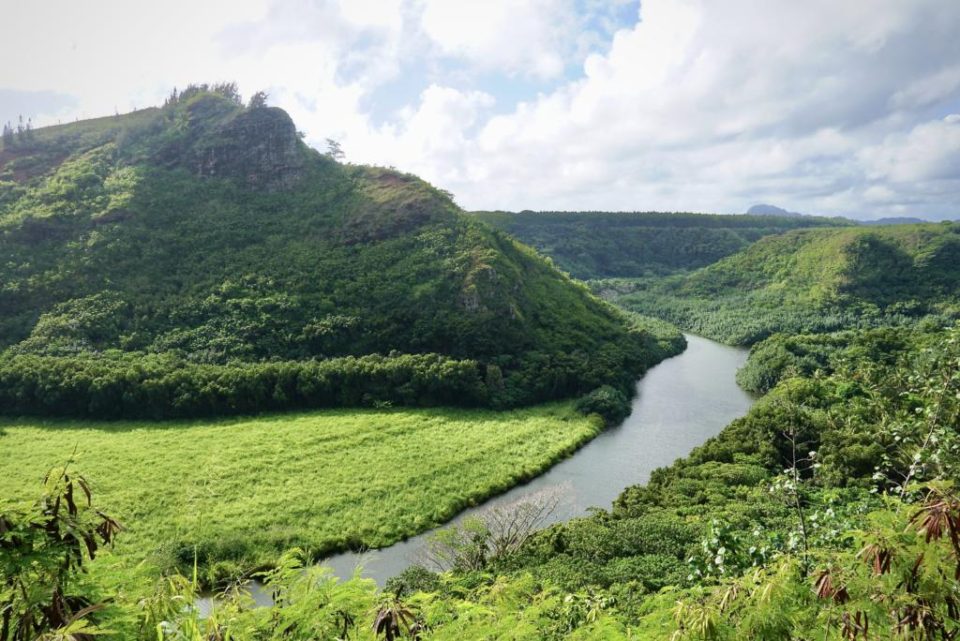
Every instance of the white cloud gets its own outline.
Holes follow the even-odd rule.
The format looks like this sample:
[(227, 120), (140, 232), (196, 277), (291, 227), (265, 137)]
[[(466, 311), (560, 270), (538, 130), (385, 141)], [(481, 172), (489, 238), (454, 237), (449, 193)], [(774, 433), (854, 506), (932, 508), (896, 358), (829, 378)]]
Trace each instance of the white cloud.
[(960, 88), (960, 64), (955, 64), (941, 69), (912, 82), (905, 88), (895, 93), (891, 99), (891, 105), (898, 109), (909, 109), (915, 107), (922, 107), (948, 97)]
[(418, 108), (405, 111), (401, 125), (388, 124), (378, 128), (371, 127), (366, 120), (354, 120), (340, 132), (348, 157), (353, 161), (395, 166), (425, 176), (441, 185), (476, 182), (477, 177), (470, 166), (462, 161), (472, 143), (466, 133), (494, 103), (492, 96), (480, 91), (463, 92), (447, 87), (432, 85), (421, 93)]
[(873, 185), (864, 190), (863, 195), (864, 200), (870, 203), (886, 203), (896, 198), (896, 192), (884, 185), (880, 184), (881, 185)]
[(461, 58), (484, 70), (525, 74), (546, 78), (558, 77), (563, 72), (565, 51), (568, 46), (576, 20), (571, 3), (559, 0), (444, 0), (423, 0), (422, 29), (446, 56)]
[(403, 15), (403, 3), (399, 0), (338, 0), (337, 8), (344, 19), (363, 28), (374, 28), (390, 34), (399, 34), (402, 29)]
[(864, 164), (868, 169), (868, 177), (877, 180), (883, 179), (896, 183), (913, 183), (940, 180), (960, 180), (960, 115), (952, 114), (943, 119), (920, 124), (907, 133), (892, 134), (886, 137), (881, 144), (867, 148), (861, 154)]
[[(753, 201), (770, 200), (792, 207), (817, 211), (839, 206), (848, 214), (873, 213), (861, 197), (871, 185), (870, 168), (858, 150), (916, 122), (897, 111), (909, 96), (927, 106), (960, 94), (949, 86), (952, 76), (940, 70), (960, 48), (946, 24), (960, 24), (960, 6), (941, 2), (836, 3), (817, 0), (810, 2), (700, 2), (693, 0), (648, 0), (643, 6), (641, 23), (617, 33), (607, 54), (587, 57), (582, 78), (490, 120), (464, 152), (463, 165), (484, 167), (483, 175), (499, 189), (491, 191), (486, 183), (449, 185), (471, 207), (677, 209), (741, 211)], [(915, 171), (960, 174), (949, 160), (949, 149), (938, 151), (926, 137), (913, 148)], [(951, 213), (952, 203), (939, 203), (940, 213)], [(930, 78), (925, 84), (909, 85), (917, 76)]]
[(6, 88), (21, 90), (53, 89), (81, 97), (80, 116), (112, 114), (115, 106), (123, 111), (153, 104), (176, 84), (183, 86), (189, 82), (230, 78), (222, 64), (225, 58), (210, 34), (227, 14), (234, 20), (257, 20), (266, 12), (265, 3), (256, 1), (234, 2), (223, 0), (196, 2), (181, 0), (159, 3), (132, 2), (128, 0), (102, 0), (80, 3), (69, 0), (47, 0), (43, 2), (16, 2), (4, 6), (4, 35), (0, 42), (0, 54), (7, 61), (0, 84)]
[[(11, 61), (0, 78), (0, 94), (22, 102), (45, 96), (46, 121), (67, 115), (92, 116), (159, 102), (170, 87), (198, 81), (237, 80), (246, 93), (267, 88), (272, 102), (287, 109), (312, 142), (338, 137), (351, 160), (397, 165), (455, 192), (467, 208), (585, 208), (741, 211), (754, 202), (767, 201), (800, 211), (880, 216), (917, 208), (925, 215), (958, 215), (953, 203), (960, 202), (960, 117), (947, 115), (960, 109), (960, 4), (951, 0), (792, 1), (643, 0), (638, 21), (615, 28), (616, 4), (594, 0), (296, 0), (172, 1), (161, 5), (115, 0), (81, 3), (51, 0), (15, 3), (5, 14), (14, 25), (44, 24), (44, 29), (8, 29), (0, 43), (0, 55)], [(53, 101), (50, 90), (69, 95)]]

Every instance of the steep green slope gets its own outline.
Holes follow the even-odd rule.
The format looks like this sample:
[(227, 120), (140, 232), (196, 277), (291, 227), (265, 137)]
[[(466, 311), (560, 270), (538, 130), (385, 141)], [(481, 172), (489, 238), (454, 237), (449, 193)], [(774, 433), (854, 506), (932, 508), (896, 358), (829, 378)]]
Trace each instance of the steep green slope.
[(592, 279), (648, 276), (700, 268), (743, 249), (763, 237), (799, 228), (841, 225), (841, 221), (811, 217), (791, 218), (763, 216), (643, 212), (525, 212), (520, 213), (498, 212), (474, 212), (475, 217), (505, 231), (549, 256), (564, 270), (581, 279)]
[[(0, 389), (21, 400), (18, 411), (74, 413), (106, 385), (120, 398), (158, 384), (179, 399), (179, 414), (218, 412), (248, 392), (227, 379), (239, 375), (255, 381), (272, 406), (282, 406), (286, 388), (255, 363), (398, 353), (439, 354), (464, 375), (459, 384), (482, 388), (463, 402), (508, 405), (579, 393), (608, 382), (623, 385), (662, 355), (658, 340), (560, 274), (528, 248), (462, 215), (445, 194), (413, 176), (386, 169), (340, 164), (304, 146), (286, 112), (273, 108), (244, 108), (233, 94), (191, 89), (160, 109), (37, 130), (0, 150), (0, 347), (7, 348), (1, 363)], [(159, 369), (178, 371), (204, 365), (235, 368), (195, 393), (177, 395), (176, 383), (156, 383), (163, 376), (136, 368), (143, 354), (160, 354)], [(397, 392), (420, 371), (390, 374), (391, 400), (430, 403), (434, 398)], [(362, 398), (370, 373), (360, 372), (342, 381)], [(306, 395), (297, 405), (314, 406), (346, 402)], [(48, 358), (69, 359), (76, 374), (64, 375), (64, 363), (43, 367)]]
[(732, 343), (750, 344), (778, 331), (830, 331), (845, 328), (908, 324), (930, 315), (952, 318), (960, 309), (960, 224), (942, 223), (882, 227), (799, 230), (762, 239), (745, 250), (698, 271), (655, 282), (622, 283), (614, 296), (625, 307), (670, 320), (688, 329)]

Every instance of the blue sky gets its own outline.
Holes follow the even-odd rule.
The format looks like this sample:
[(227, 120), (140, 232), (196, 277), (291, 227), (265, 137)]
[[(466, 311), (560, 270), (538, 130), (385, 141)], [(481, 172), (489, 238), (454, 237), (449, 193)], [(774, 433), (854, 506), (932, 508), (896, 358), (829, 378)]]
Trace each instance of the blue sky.
[(740, 212), (761, 201), (804, 212), (855, 217), (908, 216), (960, 219), (960, 3), (955, 0), (643, 0), (216, 0), (151, 3), (128, 0), (5, 2), (4, 15), (13, 26), (0, 41), (0, 53), (9, 63), (0, 74), (0, 119), (15, 121), (20, 113), (41, 125), (159, 104), (171, 88), (193, 82), (235, 80), (246, 95), (264, 88), (273, 104), (288, 110), (314, 146), (331, 137), (340, 140), (349, 161), (389, 165), (413, 172), (450, 191), (469, 209), (590, 209)]

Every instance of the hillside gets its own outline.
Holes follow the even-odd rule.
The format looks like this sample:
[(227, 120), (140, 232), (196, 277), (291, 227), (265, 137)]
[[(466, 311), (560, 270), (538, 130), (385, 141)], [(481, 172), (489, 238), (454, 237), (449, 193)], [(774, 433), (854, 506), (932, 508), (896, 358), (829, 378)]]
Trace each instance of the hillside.
[(960, 224), (944, 223), (859, 228), (798, 230), (762, 239), (744, 250), (688, 275), (681, 275), (660, 281), (622, 283), (613, 296), (626, 307), (668, 319), (682, 326), (731, 343), (750, 344), (778, 331), (830, 331), (844, 328), (907, 324), (931, 315), (954, 318), (960, 307)]
[(475, 217), (507, 232), (553, 259), (560, 268), (581, 279), (597, 279), (659, 275), (700, 268), (741, 250), (762, 237), (800, 228), (842, 224), (832, 219), (808, 217), (789, 218), (765, 215), (717, 215), (681, 213), (635, 212), (524, 212), (519, 213), (499, 212), (474, 212)]
[[(664, 353), (654, 336), (559, 273), (527, 247), (463, 215), (446, 194), (415, 177), (388, 169), (342, 164), (305, 146), (288, 114), (277, 108), (243, 106), (232, 92), (199, 87), (173, 97), (161, 108), (36, 130), (0, 150), (0, 368), (0, 391), (8, 411), (136, 415), (152, 403), (152, 414), (204, 414), (286, 407), (389, 402), (511, 405), (582, 393), (606, 382), (624, 386)], [(336, 398), (310, 388), (317, 374), (289, 364), (333, 363)], [(437, 354), (435, 359), (398, 362), (403, 354)], [(354, 360), (378, 353), (379, 360)]]

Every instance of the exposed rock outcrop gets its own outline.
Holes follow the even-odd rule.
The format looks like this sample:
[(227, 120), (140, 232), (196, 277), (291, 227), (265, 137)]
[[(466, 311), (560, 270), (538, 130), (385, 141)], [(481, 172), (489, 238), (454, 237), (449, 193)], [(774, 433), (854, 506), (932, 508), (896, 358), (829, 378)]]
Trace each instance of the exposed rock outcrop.
[(289, 188), (297, 184), (304, 176), (305, 166), (304, 151), (301, 147), (293, 121), (283, 110), (276, 108), (261, 108), (243, 111), (226, 123), (211, 135), (199, 141), (194, 150), (197, 174), (204, 177), (220, 177), (240, 179), (250, 186), (272, 190)]

